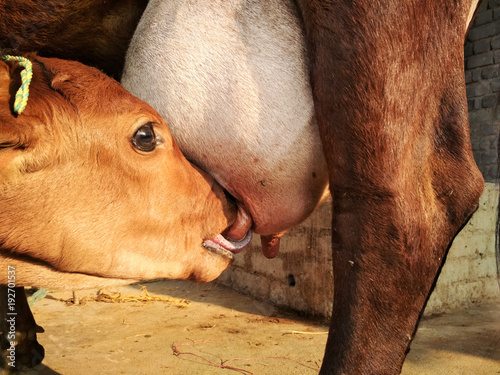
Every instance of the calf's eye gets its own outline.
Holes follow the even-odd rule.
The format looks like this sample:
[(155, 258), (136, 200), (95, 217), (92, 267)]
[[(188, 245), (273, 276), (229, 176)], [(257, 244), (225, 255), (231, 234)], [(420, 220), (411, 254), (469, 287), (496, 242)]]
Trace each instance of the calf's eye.
[(149, 152), (154, 151), (158, 143), (158, 139), (154, 131), (152, 123), (147, 123), (139, 128), (135, 133), (131, 139), (133, 146), (139, 150), (145, 152)]

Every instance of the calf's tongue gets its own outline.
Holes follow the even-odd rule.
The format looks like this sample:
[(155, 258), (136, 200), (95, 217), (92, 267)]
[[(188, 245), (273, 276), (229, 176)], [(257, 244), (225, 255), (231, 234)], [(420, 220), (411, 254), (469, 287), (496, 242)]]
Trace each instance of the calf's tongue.
[(250, 230), (252, 226), (252, 219), (249, 213), (242, 207), (238, 204), (238, 210), (236, 219), (232, 226), (228, 229), (224, 236), (231, 241), (238, 242), (245, 238), (245, 237)]
[(261, 235), (261, 243), (263, 255), (267, 258), (271, 259), (276, 257), (279, 252), (280, 238), (287, 232), (285, 231), (279, 233), (270, 235)]

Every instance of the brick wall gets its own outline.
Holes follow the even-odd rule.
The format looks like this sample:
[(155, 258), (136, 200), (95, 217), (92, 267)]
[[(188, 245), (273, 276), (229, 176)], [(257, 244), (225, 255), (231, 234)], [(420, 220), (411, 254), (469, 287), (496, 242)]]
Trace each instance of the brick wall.
[[(270, 260), (264, 257), (261, 252), (259, 236), (255, 236), (247, 250), (237, 255), (235, 263), (221, 275), (218, 281), (235, 289), (282, 307), (292, 309), (309, 315), (331, 317), (333, 294), (333, 281), (331, 247), (331, 204), (327, 201), (307, 220), (294, 228), (282, 238), (279, 257)], [(499, 185), (494, 183), (487, 183), (477, 211), (469, 222), (455, 239), (426, 309), (426, 315), (448, 311), (490, 298), (500, 296), (500, 289), (497, 278), (495, 246), (495, 233), (496, 211), (498, 207)]]
[(486, 181), (491, 182), (499, 181), (498, 170), (498, 147), (500, 123), (500, 111), (497, 105), (500, 93), (500, 0), (483, 0), (479, 7), (472, 26), (468, 33), (464, 47), (465, 61), (465, 75), (471, 130), (471, 142), (476, 161)]
[(451, 247), (435, 288), (427, 304), (425, 314), (435, 314), (465, 306), (493, 297), (500, 296), (500, 289), (497, 277), (497, 268), (495, 246), (495, 229), (496, 225), (499, 191), (499, 185), (494, 183), (486, 183), (485, 189), (479, 203), (479, 208), (465, 227), (455, 238)]

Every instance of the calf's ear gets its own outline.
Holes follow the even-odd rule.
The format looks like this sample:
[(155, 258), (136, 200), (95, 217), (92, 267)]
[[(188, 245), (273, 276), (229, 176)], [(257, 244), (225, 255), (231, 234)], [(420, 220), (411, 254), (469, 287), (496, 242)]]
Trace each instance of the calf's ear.
[(12, 146), (18, 142), (13, 132), (13, 122), (15, 119), (11, 110), (13, 103), (10, 91), (11, 81), (10, 66), (4, 62), (0, 60), (0, 181), (3, 181), (6, 175), (6, 167), (15, 156), (15, 153)]
[(3, 118), (4, 111), (9, 111), (13, 116), (14, 112), (14, 103), (17, 90), (21, 87), (22, 82), (21, 75), (22, 68), (18, 62), (5, 62), (0, 59), (0, 111)]
[(0, 62), (0, 102), (2, 105), (2, 109), (4, 105), (4, 103), (9, 103), (10, 96), (9, 91), (10, 84), (11, 80), (10, 72), (10, 68), (5, 62), (1, 61)]
[(18, 122), (13, 110), (16, 92), (21, 84), (20, 74), (14, 74), (18, 65), (17, 63), (6, 63), (0, 60), (0, 151), (3, 149), (19, 145), (21, 138), (19, 133), (20, 131)]

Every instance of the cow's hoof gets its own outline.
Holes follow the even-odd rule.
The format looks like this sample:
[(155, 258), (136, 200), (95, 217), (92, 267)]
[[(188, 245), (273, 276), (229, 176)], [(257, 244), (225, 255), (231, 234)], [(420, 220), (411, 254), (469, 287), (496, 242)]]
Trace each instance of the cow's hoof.
[(43, 328), (37, 325), (36, 328), (30, 332), (26, 333), (16, 332), (15, 341), (11, 341), (4, 335), (1, 336), (0, 341), (0, 369), (2, 374), (6, 374), (10, 372), (15, 372), (27, 368), (32, 368), (40, 364), (44, 358), (45, 350), (38, 342), (35, 334), (44, 332)]

